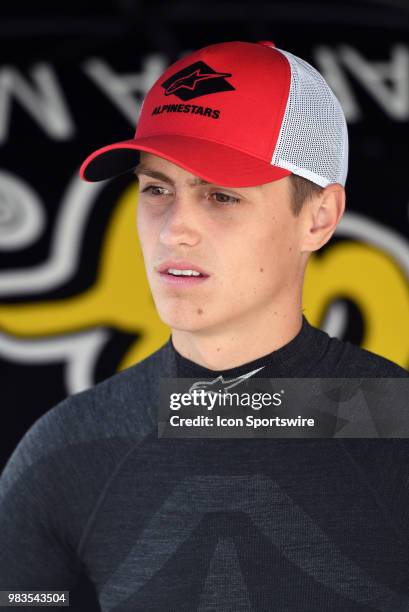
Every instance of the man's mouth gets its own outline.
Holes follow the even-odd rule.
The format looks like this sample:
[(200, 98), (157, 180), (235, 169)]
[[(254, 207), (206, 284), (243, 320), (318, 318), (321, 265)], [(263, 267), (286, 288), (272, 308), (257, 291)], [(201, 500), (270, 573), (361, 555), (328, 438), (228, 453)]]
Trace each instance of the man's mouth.
[(204, 275), (199, 272), (195, 270), (189, 270), (169, 268), (165, 273), (166, 273), (173, 276), (186, 276), (203, 277)]
[(169, 269), (159, 273), (160, 277), (165, 284), (172, 286), (187, 287), (203, 283), (210, 277), (191, 269), (185, 270)]
[(159, 273), (174, 277), (199, 278), (205, 278), (210, 275), (198, 265), (191, 261), (179, 259), (169, 259), (155, 268)]

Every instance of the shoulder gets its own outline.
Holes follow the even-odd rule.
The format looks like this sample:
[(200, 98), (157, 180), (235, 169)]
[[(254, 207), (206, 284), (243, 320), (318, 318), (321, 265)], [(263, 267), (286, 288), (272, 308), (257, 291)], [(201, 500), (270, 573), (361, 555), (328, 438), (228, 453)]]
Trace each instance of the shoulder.
[(328, 354), (335, 356), (335, 376), (345, 377), (392, 378), (409, 378), (409, 372), (394, 362), (382, 356), (346, 341), (342, 341), (337, 338), (328, 336), (329, 340), (328, 345)]
[(124, 456), (128, 450), (153, 431), (156, 425), (156, 416), (153, 404), (161, 369), (161, 348), (142, 361), (105, 379), (92, 387), (67, 397), (39, 417), (21, 439), (7, 463), (3, 473), (3, 486), (6, 480), (15, 481), (29, 469), (50, 470), (52, 465), (62, 469), (64, 465), (69, 469), (95, 463), (114, 464)]
[(136, 434), (150, 429), (155, 419), (153, 404), (161, 371), (161, 348), (155, 353), (124, 370), (115, 373), (106, 379), (87, 389), (69, 396), (43, 415), (33, 427), (40, 428), (44, 431), (50, 429), (56, 439), (63, 435), (77, 441), (89, 435), (96, 437), (108, 437), (132, 434)]

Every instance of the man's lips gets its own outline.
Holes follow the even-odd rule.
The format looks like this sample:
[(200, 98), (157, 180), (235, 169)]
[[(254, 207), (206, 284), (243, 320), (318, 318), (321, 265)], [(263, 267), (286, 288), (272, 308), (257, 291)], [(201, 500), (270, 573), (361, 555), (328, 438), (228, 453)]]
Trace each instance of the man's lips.
[(198, 276), (176, 275), (168, 274), (165, 272), (159, 274), (160, 281), (166, 285), (170, 286), (183, 287), (191, 287), (194, 285), (205, 283), (209, 278), (209, 276)]
[[(179, 259), (181, 260), (167, 260), (155, 268), (161, 279), (166, 285), (182, 288), (191, 287), (194, 285), (203, 283), (211, 276), (201, 267), (191, 261)], [(187, 275), (173, 275), (166, 272), (170, 268), (182, 270), (193, 270), (199, 272), (201, 276)]]
[[(196, 264), (187, 260), (167, 260), (155, 267), (156, 271), (162, 274), (167, 274), (167, 269), (172, 268), (182, 270), (193, 270), (198, 272), (204, 277), (211, 276), (205, 270)], [(199, 277), (188, 277), (184, 276), (183, 278), (201, 278)]]

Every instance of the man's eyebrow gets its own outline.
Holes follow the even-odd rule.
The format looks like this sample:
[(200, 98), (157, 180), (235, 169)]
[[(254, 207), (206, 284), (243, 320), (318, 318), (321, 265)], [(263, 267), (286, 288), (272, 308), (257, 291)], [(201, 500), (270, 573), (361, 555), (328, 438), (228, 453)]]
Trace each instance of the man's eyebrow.
[[(174, 183), (170, 177), (163, 173), (149, 168), (139, 163), (133, 171), (133, 174), (137, 175), (141, 174), (160, 180), (169, 184), (174, 185)], [(193, 186), (208, 185), (213, 184), (198, 177), (196, 177), (188, 182), (189, 186)]]

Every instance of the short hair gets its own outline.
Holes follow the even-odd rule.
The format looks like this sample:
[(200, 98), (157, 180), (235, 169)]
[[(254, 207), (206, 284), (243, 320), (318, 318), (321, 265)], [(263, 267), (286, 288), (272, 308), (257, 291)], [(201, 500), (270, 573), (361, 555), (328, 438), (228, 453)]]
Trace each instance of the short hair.
[(295, 217), (299, 215), (305, 203), (309, 200), (320, 195), (324, 188), (315, 183), (296, 174), (293, 173), (289, 175), (291, 186), (291, 209)]

